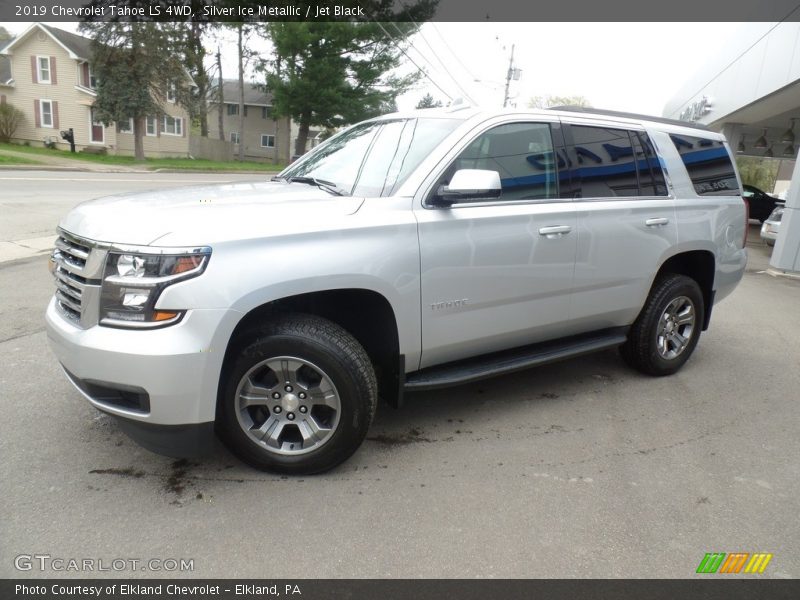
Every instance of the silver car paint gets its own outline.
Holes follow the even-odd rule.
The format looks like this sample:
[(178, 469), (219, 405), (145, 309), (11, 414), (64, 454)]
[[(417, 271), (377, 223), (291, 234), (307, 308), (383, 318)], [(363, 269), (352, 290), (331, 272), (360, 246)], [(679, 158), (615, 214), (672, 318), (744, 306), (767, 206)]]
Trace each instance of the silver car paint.
[[(97, 326), (83, 331), (62, 319), (52, 302), (47, 313), (48, 335), (59, 360), (78, 377), (148, 386), (153, 409), (147, 416), (107, 406), (102, 409), (125, 417), (165, 424), (198, 423), (214, 420), (218, 379), (227, 343), (237, 323), (247, 312), (270, 301), (306, 292), (352, 288), (371, 290), (385, 297), (394, 311), (407, 372), (457, 358), (613, 325), (629, 325), (640, 310), (659, 265), (670, 256), (688, 250), (710, 250), (717, 258), (715, 285), (718, 300), (731, 291), (742, 276), (746, 254), (740, 246), (744, 228), (744, 208), (740, 197), (698, 198), (667, 133), (684, 129), (624, 119), (588, 119), (584, 121), (648, 129), (669, 176), (671, 197), (655, 199), (588, 199), (546, 202), (490, 202), (446, 209), (427, 207), (424, 200), (448, 163), (473, 137), (498, 124), (515, 121), (580, 121), (580, 117), (555, 112), (488, 115), (470, 110), (440, 116), (465, 120), (429, 155), (391, 198), (335, 197), (310, 185), (279, 183), (241, 184), (114, 197), (83, 204), (65, 217), (60, 226), (72, 234), (100, 241), (166, 246), (209, 245), (214, 250), (204, 275), (166, 287), (157, 304), (160, 309), (188, 310), (180, 324), (155, 331), (128, 331)], [(539, 234), (539, 228), (568, 225), (570, 232), (551, 236)], [(649, 227), (644, 223), (651, 218), (668, 219), (666, 226)]]

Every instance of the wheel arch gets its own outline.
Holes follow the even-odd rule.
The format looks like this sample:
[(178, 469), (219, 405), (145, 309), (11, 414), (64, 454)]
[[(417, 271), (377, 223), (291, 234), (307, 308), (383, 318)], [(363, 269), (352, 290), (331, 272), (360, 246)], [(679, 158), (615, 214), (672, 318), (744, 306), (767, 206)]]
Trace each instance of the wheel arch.
[(373, 290), (361, 288), (342, 288), (303, 293), (272, 300), (259, 305), (246, 312), (236, 325), (227, 343), (219, 384), (219, 391), (223, 389), (231, 364), (239, 349), (246, 345), (259, 335), (260, 325), (278, 315), (290, 313), (310, 314), (324, 318), (339, 325), (349, 332), (365, 349), (375, 369), (379, 387), (379, 396), (393, 406), (398, 406), (401, 400), (400, 393), (404, 376), (403, 360), (400, 354), (399, 333), (395, 312), (389, 300), (383, 295)]
[(691, 278), (697, 282), (703, 295), (704, 315), (702, 330), (707, 331), (714, 302), (714, 281), (716, 270), (716, 262), (715, 255), (710, 250), (698, 250), (685, 251), (671, 256), (662, 263), (653, 280), (650, 290), (662, 276), (669, 273), (684, 275)]

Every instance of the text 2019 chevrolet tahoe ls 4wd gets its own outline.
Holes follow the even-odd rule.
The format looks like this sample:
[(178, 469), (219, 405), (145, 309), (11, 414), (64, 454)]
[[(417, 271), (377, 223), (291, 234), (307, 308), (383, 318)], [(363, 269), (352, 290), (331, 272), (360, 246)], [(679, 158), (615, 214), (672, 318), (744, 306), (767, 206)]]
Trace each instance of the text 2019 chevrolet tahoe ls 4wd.
[(404, 392), (453, 385), (617, 345), (630, 365), (653, 376), (675, 373), (689, 358), (708, 323), (714, 303), (732, 292), (745, 267), (746, 210), (729, 148), (721, 135), (689, 124), (601, 111), (550, 111), (489, 114), (466, 108), (389, 115), (353, 126), (313, 150), (269, 182), (234, 184), (109, 197), (79, 205), (62, 220), (52, 262), (57, 290), (46, 315), (49, 341), (70, 380), (95, 407), (117, 417), (125, 430), (148, 449), (181, 456), (207, 447), (214, 429), (237, 455), (255, 467), (290, 473), (323, 472), (348, 458), (363, 441), (380, 397), (397, 406)]

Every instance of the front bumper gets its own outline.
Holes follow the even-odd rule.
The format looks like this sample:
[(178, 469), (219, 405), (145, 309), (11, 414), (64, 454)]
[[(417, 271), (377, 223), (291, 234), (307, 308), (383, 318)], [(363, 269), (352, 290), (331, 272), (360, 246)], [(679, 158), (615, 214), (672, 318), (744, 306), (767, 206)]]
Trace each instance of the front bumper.
[(760, 233), (761, 240), (767, 240), (776, 241), (778, 235), (780, 223), (774, 223), (769, 221), (765, 221), (762, 225)]
[(46, 313), (47, 336), (50, 346), (78, 391), (100, 410), (134, 423), (140, 429), (204, 424), (206, 430), (215, 418), (218, 382), (228, 340), (241, 315), (235, 311), (225, 309), (189, 310), (181, 322), (173, 326), (152, 330), (127, 330), (96, 326), (82, 330), (63, 318), (52, 299)]

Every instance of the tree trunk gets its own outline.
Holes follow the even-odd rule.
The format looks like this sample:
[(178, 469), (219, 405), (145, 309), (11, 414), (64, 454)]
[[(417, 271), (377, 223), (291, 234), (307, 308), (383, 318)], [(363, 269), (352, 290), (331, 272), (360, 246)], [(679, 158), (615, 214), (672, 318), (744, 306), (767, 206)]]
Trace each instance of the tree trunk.
[(192, 57), (194, 61), (194, 68), (196, 73), (195, 80), (197, 87), (197, 95), (198, 101), (196, 107), (200, 124), (200, 133), (201, 137), (208, 137), (208, 101), (207, 97), (209, 90), (209, 77), (204, 65), (204, 60), (206, 52), (202, 42), (202, 36), (203, 30), (200, 23), (194, 22), (191, 25), (192, 40), (191, 38), (192, 50)]
[(305, 113), (301, 115), (299, 125), (298, 136), (296, 140), (295, 149), (295, 155), (299, 156), (305, 153), (310, 127), (310, 113)]
[(200, 122), (200, 133), (201, 137), (208, 137), (209, 133), (208, 118), (208, 107), (207, 98), (203, 95), (200, 99), (198, 108), (200, 112), (199, 114)]
[(245, 136), (244, 96), (244, 67), (243, 28), (241, 22), (238, 26), (238, 61), (239, 105), (239, 130), (238, 159), (244, 162)]
[(273, 164), (279, 164), (279, 150), (280, 146), (279, 142), (280, 140), (279, 129), (280, 129), (278, 120), (273, 117), (274, 135), (273, 162)]
[(133, 119), (134, 121), (134, 155), (136, 161), (144, 161), (145, 159), (143, 139), (144, 139), (145, 122), (145, 117), (140, 116)]
[(292, 154), (291, 143), (292, 121), (291, 116), (287, 116), (285, 119), (286, 125), (286, 132), (287, 140), (285, 146), (285, 155), (284, 157), (287, 165), (292, 162), (291, 156)]
[(219, 139), (225, 142), (224, 125), (224, 117), (223, 112), (225, 108), (223, 90), (223, 79), (222, 70), (221, 53), (219, 47), (216, 56), (218, 72), (218, 119)]

